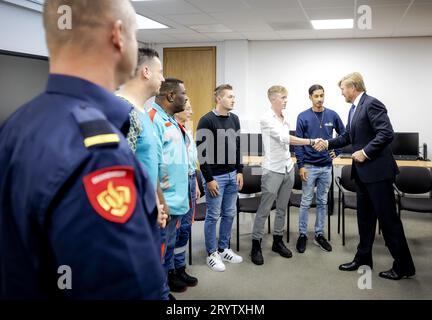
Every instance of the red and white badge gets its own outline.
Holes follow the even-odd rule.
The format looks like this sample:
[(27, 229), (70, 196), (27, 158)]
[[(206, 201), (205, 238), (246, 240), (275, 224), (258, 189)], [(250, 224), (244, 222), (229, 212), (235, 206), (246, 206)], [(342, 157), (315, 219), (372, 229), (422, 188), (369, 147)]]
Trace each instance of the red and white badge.
[(128, 221), (135, 209), (136, 205), (136, 191), (134, 179), (134, 171), (133, 167), (125, 166), (113, 166), (93, 172), (85, 176), (83, 180), (87, 196), (92, 206), (98, 214), (109, 221), (122, 224)]

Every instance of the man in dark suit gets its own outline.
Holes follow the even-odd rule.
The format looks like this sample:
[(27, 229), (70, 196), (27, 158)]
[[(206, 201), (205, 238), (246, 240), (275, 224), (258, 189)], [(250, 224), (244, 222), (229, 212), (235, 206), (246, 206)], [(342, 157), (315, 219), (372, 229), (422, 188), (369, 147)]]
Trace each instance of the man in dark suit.
[(351, 271), (356, 270), (362, 265), (373, 266), (372, 257), (372, 250), (375, 234), (377, 218), (380, 223), (385, 242), (394, 260), (393, 266), (390, 270), (378, 273), (380, 277), (394, 280), (398, 280), (404, 277), (412, 277), (415, 273), (415, 269), (405, 236), (401, 220), (397, 214), (393, 186), (394, 179), (398, 172), (398, 168), (389, 145), (393, 139), (393, 130), (385, 106), (375, 98), (367, 95), (362, 76), (358, 73), (353, 73), (346, 76), (339, 82), (339, 86), (346, 101), (352, 104), (349, 114), (347, 129), (345, 133), (337, 138), (326, 141), (322, 140), (316, 143), (315, 148), (319, 150), (340, 148), (352, 143), (353, 152), (352, 156), (353, 162), (351, 176), (355, 180), (357, 189), (357, 218), (360, 240), (354, 260), (339, 266), (341, 271)]

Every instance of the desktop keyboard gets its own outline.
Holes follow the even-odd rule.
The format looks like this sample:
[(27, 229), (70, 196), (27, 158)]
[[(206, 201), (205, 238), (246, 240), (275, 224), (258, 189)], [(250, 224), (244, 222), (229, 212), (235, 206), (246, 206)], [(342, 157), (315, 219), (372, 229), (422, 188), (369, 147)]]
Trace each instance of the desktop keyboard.
[(418, 156), (416, 155), (394, 155), (395, 160), (404, 160), (413, 161), (418, 160)]

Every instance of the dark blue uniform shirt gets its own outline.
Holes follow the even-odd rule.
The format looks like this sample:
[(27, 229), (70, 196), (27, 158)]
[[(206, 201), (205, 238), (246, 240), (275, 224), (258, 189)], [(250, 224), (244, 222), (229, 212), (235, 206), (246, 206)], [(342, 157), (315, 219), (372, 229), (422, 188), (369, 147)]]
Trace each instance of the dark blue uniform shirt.
[[(148, 176), (130, 150), (120, 130), (127, 123), (130, 107), (108, 91), (90, 82), (74, 77), (52, 74), (49, 78), (46, 91), (16, 111), (0, 128), (0, 298), (48, 298), (55, 297), (89, 299), (161, 299), (164, 280), (164, 274), (160, 260), (160, 243), (154, 190)], [(71, 289), (59, 288), (60, 277), (65, 274), (59, 266), (69, 266), (71, 273)]]

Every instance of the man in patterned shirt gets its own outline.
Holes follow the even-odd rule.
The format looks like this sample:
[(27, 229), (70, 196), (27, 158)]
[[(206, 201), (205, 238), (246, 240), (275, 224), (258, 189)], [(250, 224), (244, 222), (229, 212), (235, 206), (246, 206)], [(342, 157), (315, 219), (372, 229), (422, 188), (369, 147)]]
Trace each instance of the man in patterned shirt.
[(160, 226), (165, 227), (167, 217), (169, 210), (159, 185), (158, 172), (157, 150), (156, 139), (153, 125), (144, 107), (145, 102), (159, 93), (162, 81), (164, 81), (162, 65), (158, 54), (154, 49), (148, 48), (138, 48), (138, 61), (134, 77), (122, 86), (117, 95), (125, 100), (133, 106), (130, 116), (131, 127), (127, 136), (128, 143), (150, 176), (153, 186), (157, 192), (157, 197), (159, 201), (163, 206), (163, 212), (160, 212), (158, 220)]

